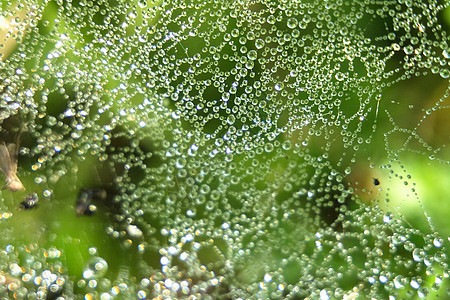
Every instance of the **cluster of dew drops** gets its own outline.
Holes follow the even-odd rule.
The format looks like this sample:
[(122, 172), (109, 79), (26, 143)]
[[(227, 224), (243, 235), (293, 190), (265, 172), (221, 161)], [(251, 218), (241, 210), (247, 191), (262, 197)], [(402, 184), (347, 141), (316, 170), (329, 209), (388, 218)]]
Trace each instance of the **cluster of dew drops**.
[[(416, 76), (431, 75), (449, 78), (448, 38), (437, 17), (444, 7), (436, 1), (338, 1), (196, 1), (192, 2), (136, 1), (81, 1), (9, 3), (2, 13), (5, 28), (10, 28), (3, 41), (15, 41), (14, 50), (1, 58), (0, 120), (17, 119), (27, 125), (21, 154), (37, 184), (43, 186), (46, 202), (58, 201), (58, 192), (52, 188), (64, 177), (74, 198), (82, 187), (76, 171), (87, 164), (98, 177), (96, 190), (106, 194), (97, 208), (86, 201), (76, 208), (79, 215), (106, 212), (111, 224), (105, 226), (105, 234), (140, 260), (135, 267), (110, 268), (100, 253), (101, 245), (93, 245), (80, 280), (64, 266), (64, 249), (40, 248), (38, 244), (11, 246), (0, 251), (0, 293), (22, 297), (33, 295), (37, 299), (83, 294), (88, 298), (111, 299), (121, 294), (142, 299), (157, 297), (255, 297), (262, 298), (318, 297), (322, 299), (396, 296), (424, 297), (439, 290), (449, 271), (442, 238), (411, 228), (392, 214), (360, 200), (351, 181), (352, 168), (365, 154), (374, 137), (384, 129), (377, 121), (383, 115), (396, 132), (400, 130), (382, 100), (383, 89)], [(374, 177), (372, 189), (379, 189), (383, 181)], [(378, 149), (394, 156), (383, 144)], [(442, 109), (443, 97), (434, 110)], [(19, 260), (25, 252), (29, 260)], [(3, 214), (2, 223), (10, 218)]]

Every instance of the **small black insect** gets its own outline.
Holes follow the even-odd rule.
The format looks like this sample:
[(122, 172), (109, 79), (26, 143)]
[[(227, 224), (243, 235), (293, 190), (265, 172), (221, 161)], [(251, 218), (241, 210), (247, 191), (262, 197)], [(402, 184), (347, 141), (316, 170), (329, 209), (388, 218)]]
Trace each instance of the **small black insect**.
[(20, 208), (28, 210), (29, 209), (35, 208), (37, 206), (38, 198), (37, 194), (35, 193), (31, 193), (33, 194), (29, 194), (25, 197), (24, 201), (21, 202), (20, 207)]
[(103, 200), (106, 198), (107, 194), (105, 190), (100, 188), (82, 188), (79, 193), (76, 204), (75, 209), (77, 216), (85, 215), (89, 216), (95, 214), (97, 207), (92, 201), (99, 200)]
[(380, 185), (380, 183), (379, 179), (375, 178), (373, 178), (373, 184), (376, 186)]

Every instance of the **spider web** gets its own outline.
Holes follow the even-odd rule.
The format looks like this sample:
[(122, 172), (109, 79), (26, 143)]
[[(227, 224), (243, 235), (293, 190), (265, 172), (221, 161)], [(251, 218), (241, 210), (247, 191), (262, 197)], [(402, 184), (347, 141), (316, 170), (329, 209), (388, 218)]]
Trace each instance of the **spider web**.
[[(64, 298), (176, 298), (193, 297), (228, 298), (446, 298), (448, 294), (448, 211), (446, 204), (449, 160), (449, 65), (447, 5), (434, 1), (333, 1), (148, 2), (144, 1), (27, 1), (1, 4), (0, 138), (7, 144), (21, 137), (17, 174), (27, 191), (2, 190), (0, 208), (0, 293), (3, 297)], [(20, 210), (20, 203), (30, 192), (39, 195), (38, 207)]]

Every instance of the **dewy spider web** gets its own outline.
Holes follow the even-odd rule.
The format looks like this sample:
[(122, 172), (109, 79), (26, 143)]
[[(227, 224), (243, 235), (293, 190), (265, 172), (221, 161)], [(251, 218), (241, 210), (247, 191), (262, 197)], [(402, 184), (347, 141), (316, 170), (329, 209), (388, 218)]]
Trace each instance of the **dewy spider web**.
[[(19, 192), (1, 191), (0, 294), (3, 298), (139, 298), (307, 298), (448, 298), (448, 211), (445, 198), (448, 193), (449, 92), (448, 5), (433, 1), (169, 1), (38, 1), (2, 2), (1, 29), (0, 138), (6, 143), (13, 142), (21, 127), (25, 129), (19, 156), (18, 175), (28, 191)], [(86, 203), (95, 205), (95, 214), (76, 213), (77, 198), (84, 188)], [(37, 208), (18, 211), (19, 203), (33, 191), (40, 197)], [(89, 199), (93, 189), (105, 196)]]

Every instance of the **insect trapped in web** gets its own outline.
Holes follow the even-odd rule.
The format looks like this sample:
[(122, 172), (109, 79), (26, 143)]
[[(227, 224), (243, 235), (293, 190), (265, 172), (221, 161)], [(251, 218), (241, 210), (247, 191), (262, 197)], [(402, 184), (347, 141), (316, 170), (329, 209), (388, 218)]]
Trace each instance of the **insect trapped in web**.
[(22, 209), (28, 210), (34, 208), (36, 208), (38, 204), (37, 204), (39, 199), (37, 194), (36, 193), (32, 193), (32, 194), (27, 195), (24, 200), (25, 201), (22, 201), (19, 208)]

